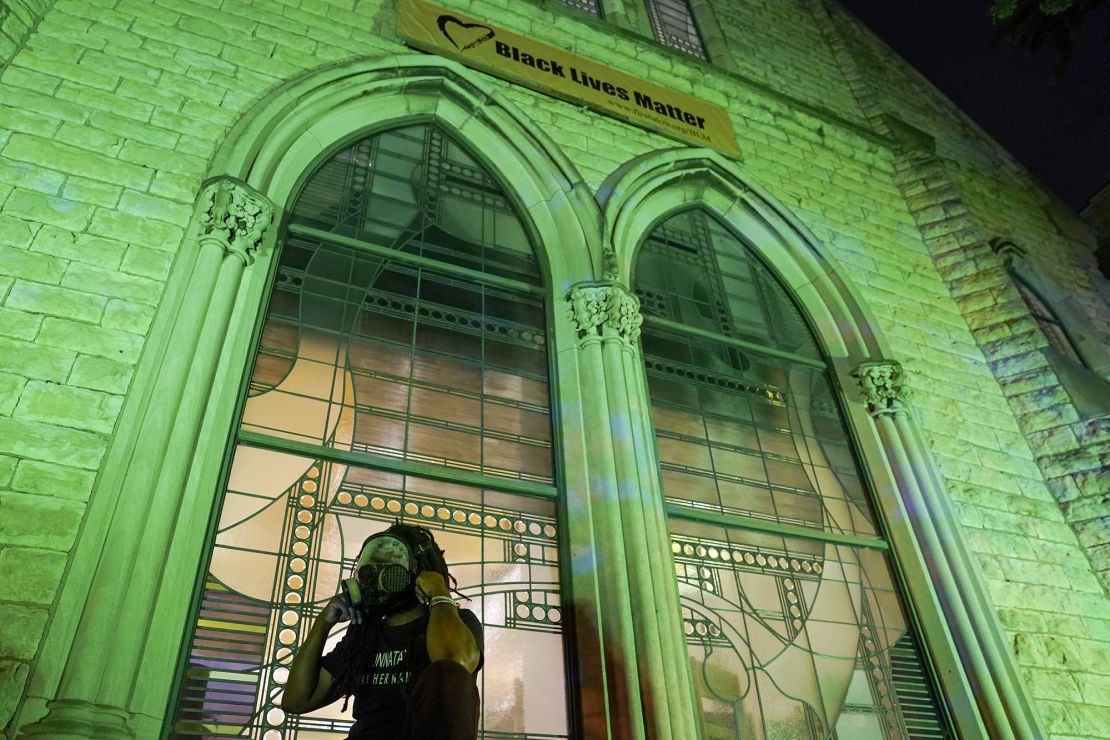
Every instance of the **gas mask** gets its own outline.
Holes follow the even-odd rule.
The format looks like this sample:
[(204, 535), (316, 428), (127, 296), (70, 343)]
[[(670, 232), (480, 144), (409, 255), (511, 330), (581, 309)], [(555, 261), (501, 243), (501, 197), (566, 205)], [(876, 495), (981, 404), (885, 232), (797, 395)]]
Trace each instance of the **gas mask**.
[(371, 538), (365, 543), (351, 578), (344, 579), (340, 584), (351, 607), (364, 612), (391, 613), (415, 604), (415, 580), (412, 566), (413, 558), (407, 544), (398, 538), (390, 535), (379, 535)]

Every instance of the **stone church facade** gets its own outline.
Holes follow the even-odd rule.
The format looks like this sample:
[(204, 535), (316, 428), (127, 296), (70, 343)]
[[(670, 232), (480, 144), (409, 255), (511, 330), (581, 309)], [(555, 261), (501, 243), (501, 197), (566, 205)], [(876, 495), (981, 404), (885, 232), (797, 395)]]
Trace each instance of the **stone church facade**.
[(399, 518), (432, 528), (486, 632), (482, 728), (487, 737), (1099, 738), (1110, 728), (1110, 290), (1095, 266), (1095, 234), (952, 104), (833, 0), (437, 0), (460, 33), (512, 33), (724, 111), (736, 145), (711, 149), (409, 46), (398, 33), (398, 0), (0, 0), (0, 727), (5, 738), (345, 737), (350, 712), (291, 717), (278, 708), (291, 651), (368, 534)]

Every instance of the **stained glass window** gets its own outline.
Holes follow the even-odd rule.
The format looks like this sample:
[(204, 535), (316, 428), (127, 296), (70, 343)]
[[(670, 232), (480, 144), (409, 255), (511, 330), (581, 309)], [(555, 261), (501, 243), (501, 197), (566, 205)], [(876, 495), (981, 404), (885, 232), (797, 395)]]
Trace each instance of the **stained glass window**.
[(579, 10), (595, 17), (601, 17), (600, 0), (558, 0), (564, 4)]
[(1044, 333), (1051, 346), (1065, 356), (1081, 365), (1085, 365), (1064, 328), (1054, 313), (1032, 288), (1019, 278), (1015, 277), (1015, 285), (1029, 308), (1038, 325)]
[(665, 220), (645, 241), (638, 255), (633, 281), (645, 318), (642, 340), (682, 610), (702, 730), (705, 738), (768, 737), (855, 740), (951, 737), (950, 726), (902, 606), (878, 523), (827, 371), (805, 319), (772, 272), (743, 241), (702, 210), (687, 210)]
[(701, 59), (708, 59), (696, 25), (692, 11), (687, 0), (646, 0), (646, 7), (655, 37), (660, 43)]
[[(351, 570), (364, 538), (398, 520), (432, 528), (463, 596), (484, 625), (486, 669), (479, 674), (483, 733), (502, 738), (567, 737), (549, 392), (542, 283), (530, 241), (500, 185), (468, 151), (435, 127), (424, 125), (384, 132), (359, 140), (333, 155), (311, 176), (293, 207), (256, 353), (176, 714), (174, 737), (244, 736), (272, 740), (344, 738), (353, 720), (337, 703), (301, 717), (282, 713), (280, 699), (293, 651), (344, 575)], [(342, 624), (330, 636), (329, 649), (343, 637)]]

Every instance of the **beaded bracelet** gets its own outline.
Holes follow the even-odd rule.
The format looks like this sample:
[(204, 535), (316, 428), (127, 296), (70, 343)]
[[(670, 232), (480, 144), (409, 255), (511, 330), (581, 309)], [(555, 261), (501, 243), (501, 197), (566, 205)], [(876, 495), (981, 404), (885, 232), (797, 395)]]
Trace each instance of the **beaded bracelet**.
[(429, 610), (439, 604), (449, 604), (457, 609), (459, 608), (458, 604), (455, 600), (448, 596), (436, 596), (429, 600), (428, 605)]

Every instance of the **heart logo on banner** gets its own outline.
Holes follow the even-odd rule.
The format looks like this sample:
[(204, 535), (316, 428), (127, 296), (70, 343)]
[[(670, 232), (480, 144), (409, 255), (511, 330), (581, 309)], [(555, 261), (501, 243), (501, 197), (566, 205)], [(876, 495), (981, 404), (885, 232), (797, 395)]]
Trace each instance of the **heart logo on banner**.
[(494, 37), (494, 30), (486, 25), (475, 23), (465, 23), (450, 15), (441, 15), (438, 19), (438, 26), (445, 37), (460, 51), (465, 51)]

